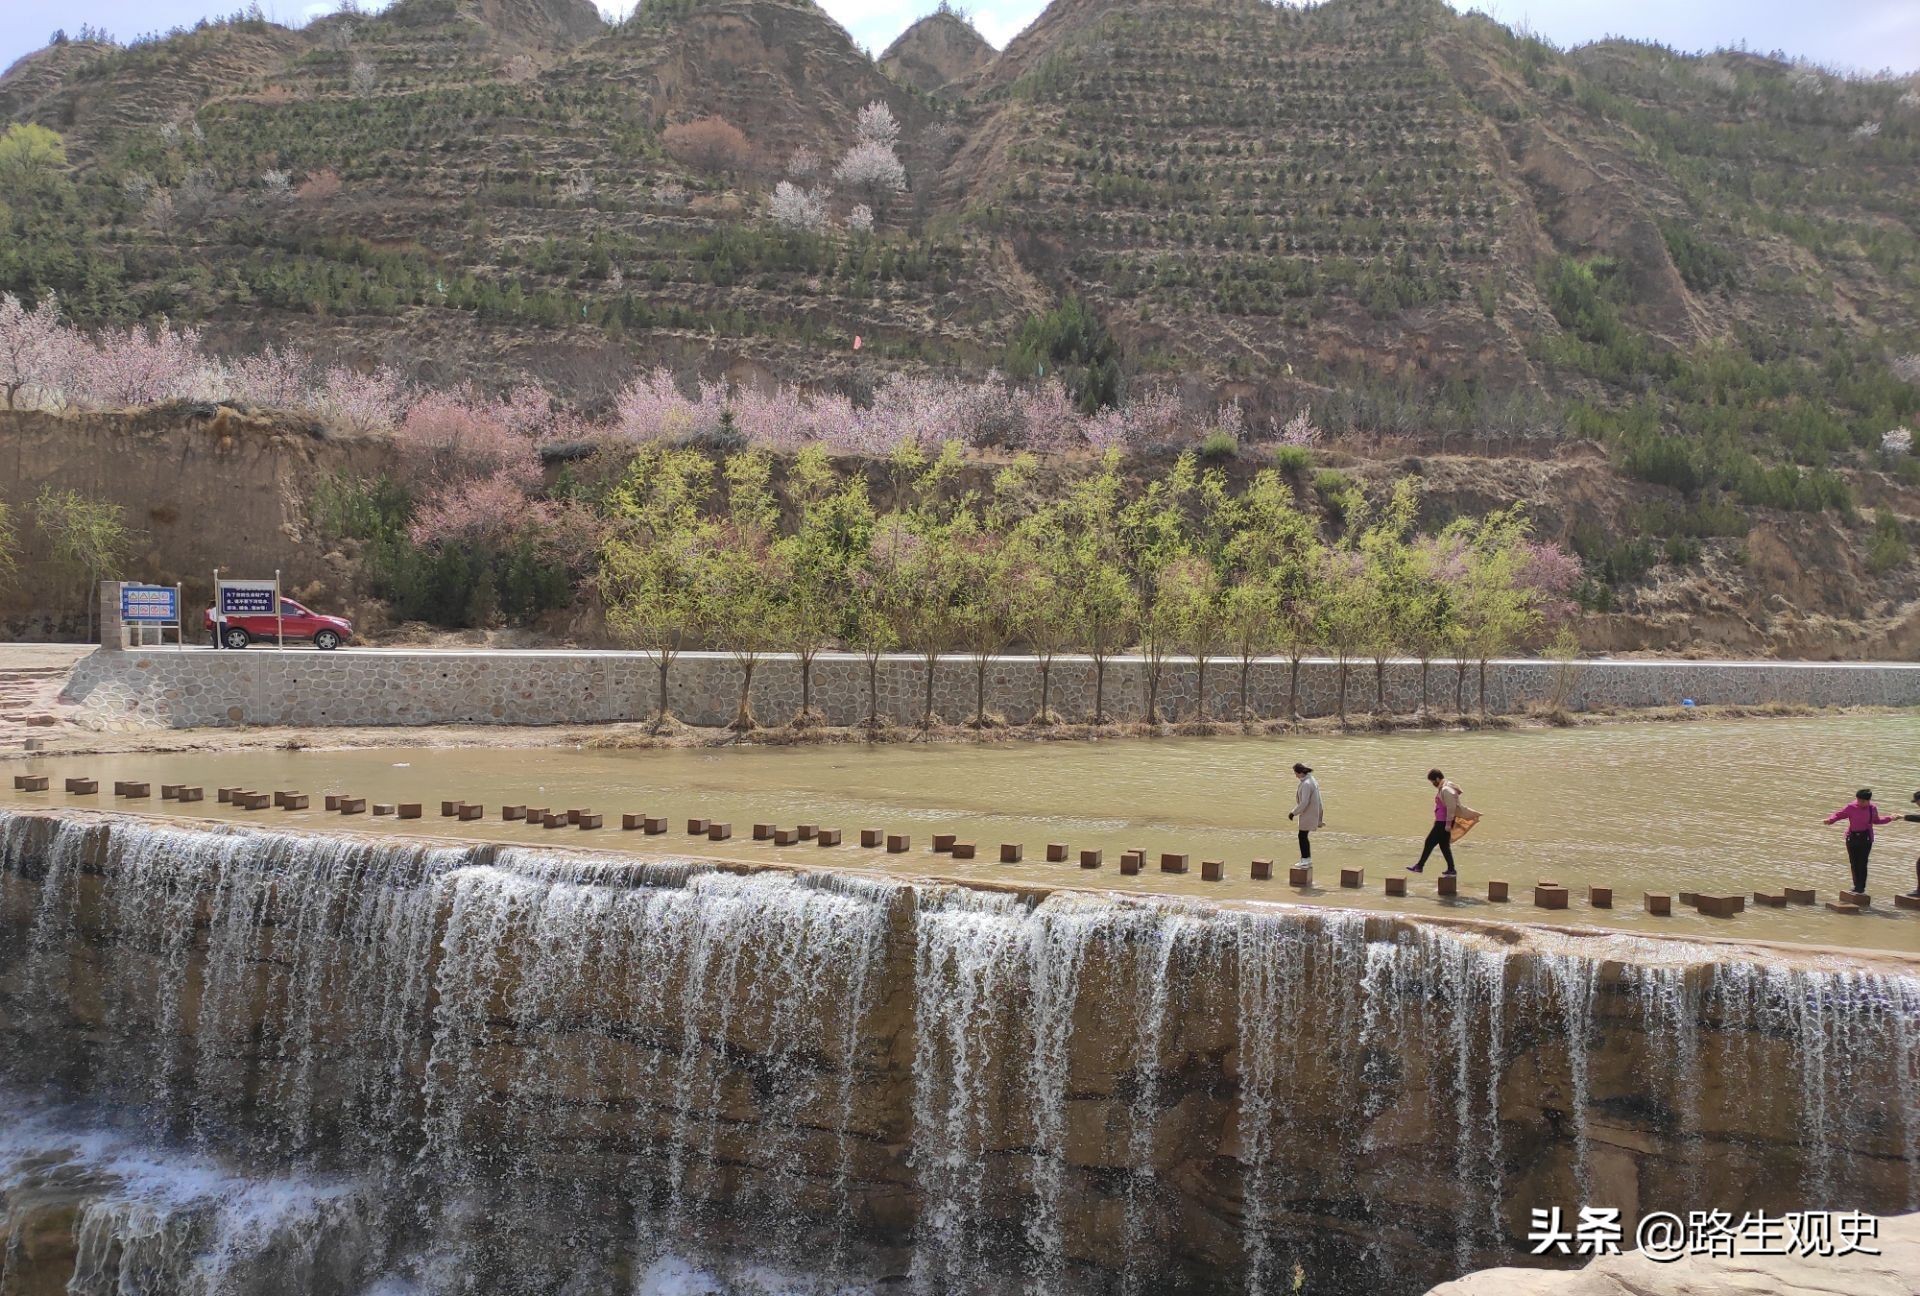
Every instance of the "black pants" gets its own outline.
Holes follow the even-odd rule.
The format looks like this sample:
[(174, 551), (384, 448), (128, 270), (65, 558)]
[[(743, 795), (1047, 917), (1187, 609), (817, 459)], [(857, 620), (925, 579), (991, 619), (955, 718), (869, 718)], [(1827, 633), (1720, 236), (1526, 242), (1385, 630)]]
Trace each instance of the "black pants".
[(1311, 861), (1311, 854), (1310, 831), (1300, 829), (1297, 833), (1301, 860), (1306, 861)]
[(1447, 865), (1446, 872), (1451, 873), (1455, 871), (1455, 863), (1451, 848), (1450, 824), (1436, 821), (1426, 839), (1418, 863), (1417, 867), (1423, 867), (1436, 847), (1440, 850)]
[(1867, 890), (1868, 864), (1874, 841), (1871, 833), (1850, 831), (1846, 835), (1845, 840), (1853, 881), (1853, 890), (1857, 893), (1863, 893)]

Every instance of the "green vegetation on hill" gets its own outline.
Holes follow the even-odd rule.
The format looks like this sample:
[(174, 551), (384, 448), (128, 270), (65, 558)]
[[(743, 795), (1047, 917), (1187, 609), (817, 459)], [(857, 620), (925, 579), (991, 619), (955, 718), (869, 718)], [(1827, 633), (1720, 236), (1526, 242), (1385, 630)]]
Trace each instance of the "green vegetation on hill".
[[(397, 367), (501, 389), (528, 375), (583, 403), (604, 395), (609, 364), (775, 377), (863, 397), (895, 368), (1058, 376), (1086, 411), (1174, 386), (1242, 402), (1245, 440), (1269, 436), (1304, 406), (1329, 434), (1385, 434), (1441, 447), (1595, 437), (1626, 473), (1683, 491), (1689, 508), (1855, 509), (1838, 469), (1877, 461), (1882, 437), (1920, 417), (1920, 88), (1911, 80), (1855, 79), (1745, 53), (1692, 57), (1620, 41), (1565, 52), (1428, 0), (1341, 0), (1301, 9), (1248, 0), (1062, 0), (1000, 57), (968, 71), (933, 94), (896, 85), (807, 0), (675, 0), (601, 32), (490, 27), (476, 7), (409, 0), (377, 16), (336, 16), (298, 33), (249, 17), (22, 67), (0, 82), (0, 103), (17, 124), (56, 132), (63, 152), (0, 185), (0, 289), (30, 302), (55, 291), (67, 318), (93, 326), (170, 318), (241, 346), (287, 342), (323, 359)], [(863, 105), (880, 100), (898, 116), (909, 189), (856, 223), (854, 187), (833, 176)], [(826, 229), (778, 229), (766, 215), (776, 181), (825, 189)], [(675, 147), (675, 132), (703, 129), (740, 145)]]

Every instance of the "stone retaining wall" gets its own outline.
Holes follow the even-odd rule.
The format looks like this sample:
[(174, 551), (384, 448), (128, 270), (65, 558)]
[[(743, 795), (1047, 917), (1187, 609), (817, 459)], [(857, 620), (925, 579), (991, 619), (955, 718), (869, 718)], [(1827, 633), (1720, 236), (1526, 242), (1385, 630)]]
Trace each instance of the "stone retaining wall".
[[(62, 698), (77, 705), (80, 723), (104, 731), (246, 725), (329, 726), (472, 724), (591, 724), (646, 719), (654, 710), (659, 673), (645, 656), (633, 653), (254, 649), (238, 652), (191, 648), (97, 652), (78, 663)], [(1628, 709), (1681, 704), (1920, 705), (1920, 664), (1864, 663), (1596, 661), (1576, 666), (1564, 703), (1571, 709)], [(731, 721), (740, 695), (741, 667), (726, 653), (687, 653), (673, 662), (668, 687), (670, 710), (688, 724), (715, 725)], [(856, 724), (868, 715), (868, 664), (857, 654), (823, 654), (814, 662), (812, 700), (831, 724)], [(1488, 707), (1506, 713), (1552, 698), (1569, 668), (1539, 659), (1495, 660), (1487, 669)], [(1035, 658), (993, 657), (986, 668), (986, 708), (1011, 723), (1025, 723), (1039, 708), (1042, 670)], [(874, 674), (880, 714), (898, 723), (917, 723), (924, 707), (925, 664), (917, 655), (882, 657)], [(752, 709), (762, 723), (784, 723), (800, 706), (800, 668), (791, 657), (760, 660), (754, 674)], [(1092, 718), (1097, 669), (1086, 657), (1060, 657), (1049, 671), (1048, 706), (1064, 721)], [(1134, 721), (1144, 718), (1148, 668), (1140, 658), (1114, 658), (1106, 664), (1103, 709), (1109, 720)], [(976, 711), (977, 672), (971, 658), (945, 656), (934, 667), (934, 710), (946, 721), (965, 721)], [(1290, 689), (1288, 662), (1268, 659), (1254, 663), (1248, 678), (1248, 705), (1261, 718), (1286, 714)], [(1163, 720), (1194, 717), (1200, 672), (1189, 658), (1163, 665), (1157, 701)], [(1338, 667), (1317, 658), (1302, 663), (1297, 684), (1300, 714), (1323, 717), (1337, 712)], [(1234, 661), (1212, 661), (1206, 672), (1207, 716), (1230, 720), (1238, 714), (1240, 673)], [(1415, 712), (1422, 698), (1418, 663), (1392, 662), (1385, 672), (1387, 704), (1398, 714)], [(1374, 710), (1375, 684), (1371, 662), (1350, 668), (1348, 707), (1355, 714)], [(1428, 693), (1435, 707), (1451, 708), (1458, 674), (1451, 663), (1437, 663), (1429, 671)], [(1477, 667), (1468, 667), (1464, 695), (1470, 706), (1477, 701)]]

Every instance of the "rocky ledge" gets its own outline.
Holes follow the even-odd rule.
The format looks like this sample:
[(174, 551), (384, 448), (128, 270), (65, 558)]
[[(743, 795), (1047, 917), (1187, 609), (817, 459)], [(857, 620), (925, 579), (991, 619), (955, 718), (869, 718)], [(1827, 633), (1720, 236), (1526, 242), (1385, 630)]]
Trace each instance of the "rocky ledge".
[(1488, 1269), (1432, 1288), (1427, 1296), (1836, 1296), (1915, 1296), (1920, 1293), (1920, 1213), (1878, 1220), (1877, 1237), (1871, 1244), (1880, 1254), (1855, 1253), (1830, 1257), (1750, 1253), (1756, 1242), (1751, 1231), (1742, 1234), (1741, 1254), (1730, 1256), (1691, 1256), (1663, 1264), (1638, 1251), (1600, 1258), (1575, 1273), (1519, 1268)]

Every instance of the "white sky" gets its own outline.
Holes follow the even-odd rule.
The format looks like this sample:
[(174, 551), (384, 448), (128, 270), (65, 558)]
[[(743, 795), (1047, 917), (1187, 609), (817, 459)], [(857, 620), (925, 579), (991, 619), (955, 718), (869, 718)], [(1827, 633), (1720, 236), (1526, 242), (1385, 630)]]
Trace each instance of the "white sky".
[[(1562, 46), (1615, 35), (1649, 38), (1688, 51), (1744, 44), (1760, 53), (1777, 49), (1827, 64), (1862, 71), (1920, 71), (1920, 0), (1637, 0), (1448, 0), (1459, 9), (1483, 9), (1506, 23), (1524, 26)], [(76, 33), (83, 22), (102, 27), (123, 41), (152, 30), (192, 23), (202, 16), (242, 8), (246, 0), (0, 0), (0, 68), (45, 43), (56, 26)], [(933, 8), (933, 0), (819, 0), (863, 45), (878, 53), (907, 25)], [(992, 44), (1002, 46), (1042, 10), (1045, 0), (970, 0), (975, 25)], [(261, 0), (266, 16), (292, 26), (338, 8), (338, 0)], [(632, 0), (595, 0), (612, 17), (631, 9)]]

